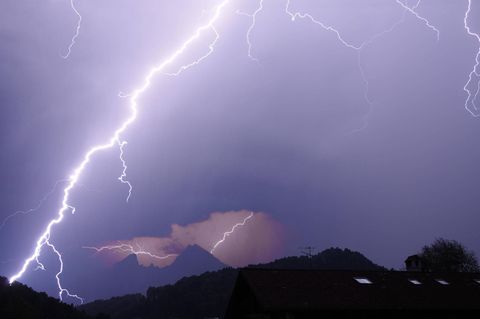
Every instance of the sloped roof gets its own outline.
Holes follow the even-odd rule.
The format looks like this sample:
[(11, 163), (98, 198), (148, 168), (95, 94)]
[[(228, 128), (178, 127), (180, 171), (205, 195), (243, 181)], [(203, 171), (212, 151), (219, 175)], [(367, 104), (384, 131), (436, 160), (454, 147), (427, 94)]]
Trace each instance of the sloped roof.
[[(259, 306), (266, 311), (276, 310), (329, 309), (455, 309), (480, 309), (480, 304), (480, 277), (479, 273), (450, 273), (446, 274), (432, 273), (386, 271), (286, 270), (256, 269), (242, 269), (239, 275), (239, 280), (244, 280)], [(372, 284), (361, 284), (354, 278), (367, 278)], [(416, 280), (422, 284), (415, 284), (408, 280)], [(447, 285), (439, 283), (438, 279), (445, 281)]]

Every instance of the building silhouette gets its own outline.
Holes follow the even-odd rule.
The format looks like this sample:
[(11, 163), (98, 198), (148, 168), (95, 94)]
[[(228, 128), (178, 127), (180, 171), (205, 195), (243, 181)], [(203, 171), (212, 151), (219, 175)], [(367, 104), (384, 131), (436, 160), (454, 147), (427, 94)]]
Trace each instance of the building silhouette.
[(360, 271), (338, 270), (289, 270), (251, 269), (240, 270), (226, 313), (225, 319), (242, 319), (246, 318), (267, 319), (330, 318), (461, 318), (480, 318), (480, 273), (440, 273), (409, 271)]

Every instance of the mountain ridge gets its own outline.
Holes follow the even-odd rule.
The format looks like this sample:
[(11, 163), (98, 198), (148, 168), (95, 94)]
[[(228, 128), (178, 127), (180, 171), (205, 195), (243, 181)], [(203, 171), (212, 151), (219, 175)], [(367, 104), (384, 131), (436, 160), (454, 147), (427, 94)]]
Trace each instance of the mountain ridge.
[[(211, 254), (202, 248), (196, 245), (188, 245), (171, 265), (161, 268), (150, 266), (146, 267), (139, 265), (136, 255), (130, 255), (112, 267), (104, 269), (92, 274), (89, 278), (79, 281), (75, 290), (79, 295), (86, 296), (91, 300), (110, 298), (115, 296), (139, 293), (145, 292), (150, 286), (154, 285), (158, 286), (171, 284), (184, 277), (204, 273), (202, 272), (218, 270), (227, 266), (222, 263)], [(95, 287), (90, 283), (95, 282)]]
[[(229, 267), (214, 271), (208, 271), (199, 275), (185, 276), (174, 283), (155, 287), (150, 287), (141, 293), (129, 294), (104, 300), (98, 300), (75, 308), (47, 295), (36, 291), (20, 283), (9, 284), (7, 278), (0, 277), (0, 318), (47, 318), (58, 319), (62, 318), (83, 319), (122, 319), (179, 318), (222, 317), (229, 300), (239, 269)], [(324, 269), (385, 271), (385, 268), (374, 263), (360, 253), (348, 249), (330, 248), (310, 257), (304, 256), (294, 256), (281, 258), (269, 263), (246, 266), (254, 268), (281, 269)], [(210, 257), (209, 253), (198, 247), (191, 247), (185, 252), (185, 256), (179, 260), (177, 266), (192, 263), (191, 259)], [(135, 256), (130, 256), (125, 259), (119, 268), (141, 267), (140, 270), (151, 270), (155, 267), (146, 267), (139, 266)], [(99, 288), (101, 283), (95, 283), (95, 288)], [(118, 277), (117, 281), (121, 282), (123, 278)]]
[[(225, 268), (212, 272), (206, 272), (202, 274), (183, 278), (173, 284), (157, 287), (149, 287), (145, 295), (139, 294), (112, 298), (108, 300), (98, 300), (80, 307), (92, 316), (101, 313), (107, 313), (114, 319), (140, 318), (144, 319), (155, 318), (173, 318), (221, 317), (225, 310), (239, 269), (231, 268)], [(348, 249), (330, 248), (310, 257), (304, 256), (294, 256), (281, 258), (266, 264), (250, 265), (245, 268), (292, 269), (322, 269), (386, 271), (384, 267), (377, 265), (360, 253)]]

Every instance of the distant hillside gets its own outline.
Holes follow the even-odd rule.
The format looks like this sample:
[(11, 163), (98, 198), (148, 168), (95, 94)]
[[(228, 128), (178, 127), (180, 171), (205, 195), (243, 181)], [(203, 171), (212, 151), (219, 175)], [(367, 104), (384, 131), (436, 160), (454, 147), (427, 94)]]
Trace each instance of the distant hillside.
[(214, 272), (208, 272), (198, 276), (194, 276), (183, 278), (173, 285), (169, 285), (156, 288), (148, 288), (146, 296), (138, 294), (112, 298), (108, 300), (99, 300), (82, 306), (79, 308), (92, 315), (100, 313), (107, 313), (113, 318), (121, 319), (134, 318), (213, 318), (224, 314), (237, 274), (237, 269), (228, 268)]
[[(208, 272), (198, 276), (193, 276), (184, 278), (171, 285), (148, 289), (145, 297), (139, 294), (113, 298), (108, 300), (95, 301), (79, 307), (91, 315), (95, 315), (101, 312), (109, 314), (113, 319), (123, 319), (136, 318), (141, 319), (160, 318), (182, 318), (187, 319), (191, 318), (222, 317), (225, 311), (238, 271), (232, 267), (213, 272)], [(386, 269), (374, 263), (361, 254), (347, 249), (331, 248), (309, 258), (305, 256), (283, 258), (267, 264), (253, 265), (248, 267), (282, 269), (343, 269), (370, 270), (384, 270)]]
[(360, 253), (347, 249), (333, 248), (329, 248), (310, 258), (303, 256), (295, 256), (282, 258), (266, 264), (254, 266), (252, 267), (263, 268), (286, 269), (300, 269), (304, 268), (309, 269), (324, 269), (347, 270), (386, 270), (385, 268), (374, 263)]
[[(48, 297), (47, 294), (37, 292), (26, 286), (17, 282), (11, 285), (8, 284), (8, 279), (4, 277), (0, 277), (0, 318), (5, 319), (41, 318), (56, 319), (90, 319), (92, 318), (82, 311), (80, 311), (70, 305), (65, 304), (52, 297)], [(98, 319), (106, 317), (99, 314)]]

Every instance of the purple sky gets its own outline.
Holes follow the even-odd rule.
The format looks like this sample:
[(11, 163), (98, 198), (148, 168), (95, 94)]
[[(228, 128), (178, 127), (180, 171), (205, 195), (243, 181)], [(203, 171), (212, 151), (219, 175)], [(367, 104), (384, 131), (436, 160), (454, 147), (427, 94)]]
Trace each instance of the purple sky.
[[(220, 35), (213, 55), (176, 77), (160, 74), (140, 100), (140, 116), (124, 135), (128, 177), (134, 188), (128, 204), (125, 200), (129, 188), (117, 180), (123, 169), (115, 148), (95, 156), (72, 193), (71, 202), (78, 210), (53, 229), (52, 240), (65, 255), (65, 279), (86, 270), (79, 266), (86, 253), (82, 247), (141, 237), (169, 237), (174, 224), (186, 227), (208, 220), (213, 212), (261, 211), (272, 224), (282, 228), (282, 254), (299, 254), (298, 247), (312, 244), (320, 250), (334, 245), (359, 250), (374, 261), (388, 267), (402, 268), (404, 258), (440, 236), (458, 240), (480, 255), (479, 209), (480, 169), (480, 121), (463, 108), (467, 97), (463, 88), (472, 69), (480, 43), (465, 31), (463, 20), (469, 1), (423, 0), (415, 10), (420, 17), (406, 11), (394, 0), (291, 0), (291, 12), (309, 13), (316, 19), (339, 30), (343, 40), (356, 47), (366, 43), (360, 51), (344, 46), (335, 33), (302, 18), (293, 22), (285, 10), (285, 0), (266, 0), (250, 33), (251, 53), (259, 62), (248, 58), (247, 34), (253, 19), (237, 12), (253, 13), (260, 2), (232, 0), (215, 26)], [(151, 66), (163, 60), (211, 16), (217, 1), (79, 0), (75, 3), (83, 18), (81, 32), (68, 59), (62, 59), (75, 32), (76, 16), (67, 0), (3, 0), (0, 4), (0, 66), (1, 140), (0, 177), (3, 183), (0, 204), (0, 220), (17, 211), (35, 207), (58, 180), (67, 178), (89, 147), (106, 140), (128, 114), (128, 98), (118, 98), (118, 93), (136, 89)], [(62, 182), (35, 212), (10, 219), (0, 230), (0, 274), (12, 275), (31, 253), (39, 235), (61, 205)], [(167, 71), (172, 72), (206, 53), (214, 34), (206, 33)], [(469, 22), (473, 32), (480, 32), (480, 2), (473, 0)], [(244, 252), (247, 247), (230, 243), (232, 253), (255, 259)], [(423, 22), (422, 16), (440, 31), (440, 37)], [(271, 256), (271, 250), (275, 245), (265, 247), (264, 256)], [(254, 237), (259, 228), (243, 229)], [(477, 88), (479, 78), (475, 78), (470, 88)], [(45, 253), (46, 264), (53, 257)], [(30, 271), (27, 280), (38, 274)]]

